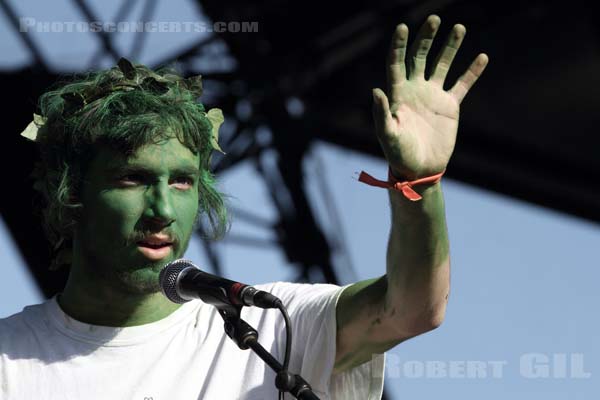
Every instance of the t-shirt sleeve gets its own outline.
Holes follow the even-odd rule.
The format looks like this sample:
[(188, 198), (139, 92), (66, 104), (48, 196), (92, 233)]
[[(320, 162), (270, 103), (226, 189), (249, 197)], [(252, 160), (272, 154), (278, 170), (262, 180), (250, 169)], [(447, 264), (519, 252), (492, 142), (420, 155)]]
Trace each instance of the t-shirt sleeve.
[(300, 284), (280, 283), (273, 286), (273, 293), (279, 296), (286, 306), (293, 326), (293, 342), (290, 366), (291, 372), (300, 371), (300, 375), (311, 384), (314, 392), (323, 400), (327, 399), (336, 400), (363, 400), (382, 399), (385, 359), (384, 355), (375, 355), (372, 360), (342, 373), (333, 374), (336, 352), (336, 307), (339, 296), (345, 288), (328, 284)]

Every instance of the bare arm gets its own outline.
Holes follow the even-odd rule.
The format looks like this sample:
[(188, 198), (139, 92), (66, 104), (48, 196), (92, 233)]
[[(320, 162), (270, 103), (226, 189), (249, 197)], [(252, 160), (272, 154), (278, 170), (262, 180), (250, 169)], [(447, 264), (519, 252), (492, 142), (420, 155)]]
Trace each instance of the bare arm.
[[(380, 278), (356, 283), (343, 292), (337, 307), (338, 336), (335, 371), (342, 371), (370, 360), (373, 354), (383, 353), (402, 341), (436, 328), (443, 321), (450, 284), (449, 247), (442, 190), (439, 183), (414, 187), (423, 198), (419, 201), (411, 201), (395, 190), (389, 190), (392, 220), (386, 259), (386, 274)], [(455, 25), (435, 63), (429, 80), (425, 80), (424, 73), (426, 56), (440, 24), (439, 16), (430, 16), (420, 30), (406, 58), (408, 28), (403, 24), (398, 26), (393, 36), (388, 63), (388, 95), (379, 89), (373, 91), (374, 102), (373, 111), (377, 137), (395, 177), (411, 180), (432, 175), (444, 171), (453, 151), (457, 133), (460, 102), (483, 71), (488, 61), (486, 54), (480, 54), (463, 75), (450, 90), (444, 91), (443, 84), (448, 70), (465, 34), (465, 26)], [(408, 60), (409, 74), (405, 71)]]

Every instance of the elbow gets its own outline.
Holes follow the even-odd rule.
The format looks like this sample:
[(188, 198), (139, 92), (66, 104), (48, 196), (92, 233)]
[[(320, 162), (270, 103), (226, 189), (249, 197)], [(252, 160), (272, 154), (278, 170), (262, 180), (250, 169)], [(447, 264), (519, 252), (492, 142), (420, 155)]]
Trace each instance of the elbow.
[(445, 318), (445, 310), (439, 310), (427, 318), (425, 325), (427, 327), (427, 331), (430, 331), (435, 329), (441, 326)]
[(439, 328), (445, 320), (448, 296), (448, 284), (443, 283), (435, 284), (433, 289), (421, 287), (403, 291), (387, 292), (395, 297), (388, 299), (389, 304), (388, 309), (392, 310), (392, 315), (395, 320), (394, 324), (399, 333), (413, 337)]
[(441, 309), (431, 310), (426, 313), (423, 313), (411, 319), (409, 330), (414, 336), (426, 333), (427, 332), (435, 330), (441, 326), (445, 318), (445, 308)]

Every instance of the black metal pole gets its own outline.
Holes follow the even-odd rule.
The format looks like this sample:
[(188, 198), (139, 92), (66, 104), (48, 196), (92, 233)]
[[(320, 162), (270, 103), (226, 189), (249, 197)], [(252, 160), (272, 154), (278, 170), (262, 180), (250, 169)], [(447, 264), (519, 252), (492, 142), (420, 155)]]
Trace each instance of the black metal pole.
[(281, 391), (288, 392), (298, 399), (303, 400), (321, 400), (312, 391), (310, 386), (300, 375), (291, 373), (283, 369), (283, 365), (273, 357), (258, 341), (258, 332), (250, 325), (245, 321), (239, 317), (240, 307), (232, 307), (230, 308), (222, 308), (218, 310), (225, 322), (224, 326), (226, 334), (243, 350), (250, 348), (277, 374), (275, 382), (275, 386)]

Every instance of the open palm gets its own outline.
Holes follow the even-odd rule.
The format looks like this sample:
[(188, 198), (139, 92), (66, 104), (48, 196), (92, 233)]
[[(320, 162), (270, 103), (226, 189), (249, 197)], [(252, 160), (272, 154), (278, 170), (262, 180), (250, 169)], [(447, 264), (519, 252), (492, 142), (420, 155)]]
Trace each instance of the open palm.
[[(425, 81), (425, 72), (426, 58), (440, 23), (439, 16), (430, 15), (420, 29), (407, 57), (406, 52), (408, 37), (408, 27), (403, 23), (397, 27), (393, 37), (388, 62), (388, 86), (387, 95), (380, 89), (373, 89), (374, 103), (373, 112), (377, 136), (393, 173), (398, 177), (413, 179), (431, 175), (441, 172), (446, 168), (454, 148), (458, 126), (460, 103), (487, 65), (488, 57), (483, 53), (478, 55), (467, 70), (449, 91), (445, 91), (443, 87), (445, 78), (466, 31), (463, 25), (455, 25), (433, 66), (429, 79)], [(406, 61), (408, 61), (408, 75)]]

